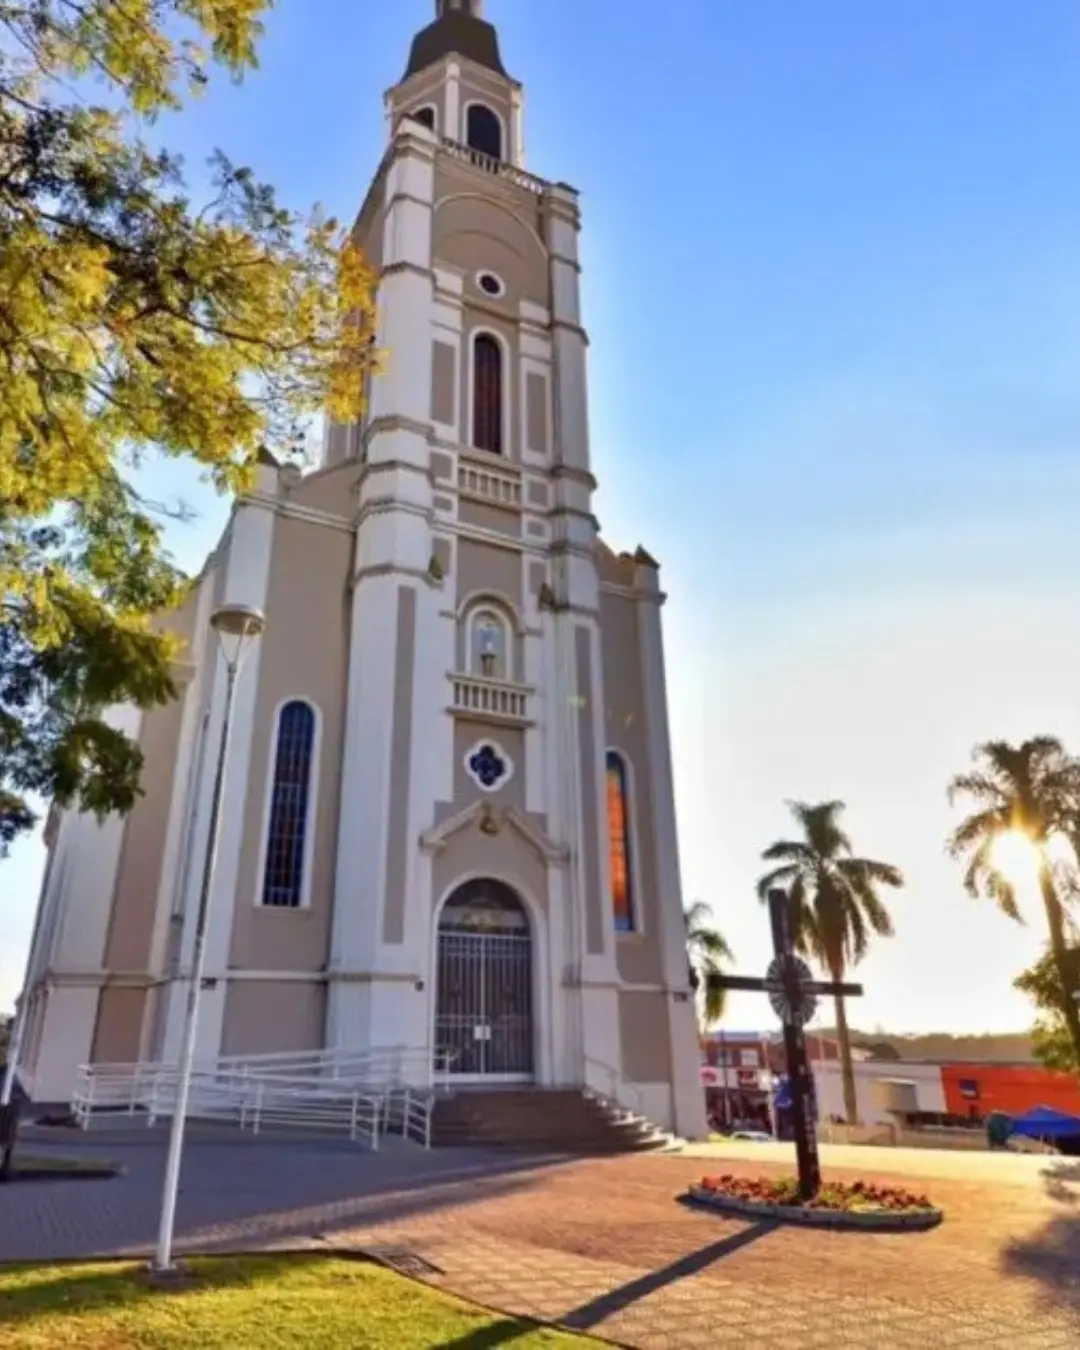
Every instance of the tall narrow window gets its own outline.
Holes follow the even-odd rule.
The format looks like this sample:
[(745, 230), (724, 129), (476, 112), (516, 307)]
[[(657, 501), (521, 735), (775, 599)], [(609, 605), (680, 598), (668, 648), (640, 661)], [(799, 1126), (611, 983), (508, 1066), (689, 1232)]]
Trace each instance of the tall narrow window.
[(503, 385), (502, 352), (498, 342), (488, 334), (479, 334), (475, 340), (474, 348), (473, 397), (473, 446), (499, 455), (503, 450)]
[(428, 105), (410, 111), (408, 115), (411, 119), (416, 121), (433, 131), (435, 130), (435, 110), (432, 106)]
[(481, 104), (474, 103), (467, 109), (466, 130), (466, 138), (468, 146), (496, 160), (502, 160), (502, 128), (498, 117), (492, 110)]
[(635, 928), (631, 862), (630, 816), (631, 810), (627, 769), (624, 760), (617, 752), (608, 751), (606, 763), (606, 780), (610, 870), (615, 929), (621, 932), (632, 932)]
[(309, 704), (301, 701), (290, 701), (280, 711), (272, 784), (262, 900), (264, 905), (283, 908), (298, 908), (303, 901), (305, 849), (310, 822), (308, 818), (316, 716)]

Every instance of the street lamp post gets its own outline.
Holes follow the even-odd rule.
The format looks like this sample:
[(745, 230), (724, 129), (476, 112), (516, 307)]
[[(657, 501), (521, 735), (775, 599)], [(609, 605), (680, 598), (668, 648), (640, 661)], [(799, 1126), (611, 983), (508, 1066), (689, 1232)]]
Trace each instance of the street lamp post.
[(159, 1272), (167, 1272), (173, 1268), (172, 1252), (176, 1205), (205, 956), (205, 936), (217, 854), (221, 807), (237, 675), (250, 641), (258, 637), (266, 627), (262, 611), (246, 605), (232, 604), (220, 607), (211, 615), (210, 623), (218, 638), (220, 651), (226, 662), (226, 690), (222, 724), (211, 801), (208, 835), (196, 919), (190, 981), (188, 990), (175, 1100), (171, 1119), (157, 1245), (152, 1267)]

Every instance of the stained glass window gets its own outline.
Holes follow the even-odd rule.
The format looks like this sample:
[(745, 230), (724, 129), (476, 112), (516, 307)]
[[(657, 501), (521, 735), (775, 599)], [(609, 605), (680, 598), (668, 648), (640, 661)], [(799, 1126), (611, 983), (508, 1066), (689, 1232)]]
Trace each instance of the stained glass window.
[(303, 701), (291, 701), (282, 708), (279, 717), (264, 874), (263, 903), (271, 907), (298, 908), (302, 901), (306, 839), (310, 823), (308, 819), (315, 723), (314, 711)]
[(625, 762), (617, 752), (608, 751), (606, 765), (606, 777), (610, 870), (615, 927), (617, 931), (630, 932), (634, 930), (634, 901), (632, 883), (630, 829), (630, 804), (627, 772)]
[(474, 358), (473, 446), (497, 454), (502, 454), (503, 399), (502, 352), (498, 342), (488, 334), (479, 334), (475, 341)]

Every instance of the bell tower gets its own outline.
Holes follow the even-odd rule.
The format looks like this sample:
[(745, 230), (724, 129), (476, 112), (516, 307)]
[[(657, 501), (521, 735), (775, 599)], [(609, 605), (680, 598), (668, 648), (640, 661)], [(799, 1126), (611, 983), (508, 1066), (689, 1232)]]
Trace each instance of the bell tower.
[(403, 80), (385, 97), (391, 134), (403, 115), (418, 119), (445, 140), (463, 144), (498, 161), (523, 166), (522, 121), (522, 87), (509, 76), (503, 64), (496, 29), (482, 17), (482, 0), (436, 0), (436, 18), (414, 38)]
[[(607, 718), (601, 562), (589, 454), (585, 331), (581, 323), (578, 194), (525, 169), (522, 88), (504, 66), (496, 33), (476, 0), (437, 0), (434, 20), (414, 37), (403, 78), (385, 95), (389, 142), (354, 230), (378, 274), (379, 345), (386, 354), (361, 425), (331, 431), (328, 462), (355, 471), (356, 546), (349, 606), (351, 634), (327, 1021), (329, 1045), (407, 1046), (415, 1056), (449, 1052), (459, 1078), (581, 1085), (610, 1093), (641, 1021), (664, 1054), (631, 1070), (654, 1081), (656, 1119), (670, 1115), (669, 1039), (683, 1036), (666, 1010), (666, 981), (685, 984), (685, 954), (677, 876), (663, 882), (671, 912), (620, 950), (609, 843)], [(700, 1099), (696, 1061), (689, 1060), (687, 1101)], [(636, 651), (637, 621), (617, 630)], [(659, 998), (663, 1014), (644, 1010)]]

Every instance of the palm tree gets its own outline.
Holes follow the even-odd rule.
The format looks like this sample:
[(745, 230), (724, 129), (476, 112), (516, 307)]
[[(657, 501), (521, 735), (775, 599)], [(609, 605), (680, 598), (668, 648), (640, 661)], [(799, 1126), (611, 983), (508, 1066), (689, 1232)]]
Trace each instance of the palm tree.
[(1080, 1063), (1080, 1012), (1077, 1005), (1068, 948), (1064, 900), (1071, 898), (1076, 878), (1055, 865), (1056, 846), (1063, 838), (1080, 857), (1080, 761), (1068, 755), (1059, 739), (1041, 735), (1015, 746), (1000, 740), (978, 745), (973, 753), (975, 770), (955, 776), (947, 788), (950, 805), (964, 797), (977, 808), (955, 828), (947, 844), (952, 855), (968, 861), (963, 884), (971, 896), (993, 899), (1007, 916), (1022, 923), (1014, 878), (1003, 871), (995, 851), (996, 842), (1007, 836), (1021, 835), (1031, 847), (1033, 868), (1047, 919), (1051, 954), (1063, 996), (1062, 1012), (1076, 1058)]
[(728, 991), (719, 983), (725, 963), (733, 962), (733, 954), (727, 942), (714, 926), (711, 907), (698, 899), (684, 911), (690, 986), (694, 992), (700, 1028), (703, 1033), (723, 1016)]
[[(871, 933), (884, 937), (893, 935), (892, 919), (878, 892), (881, 886), (899, 887), (904, 884), (901, 872), (891, 864), (854, 856), (850, 840), (837, 820), (845, 806), (840, 800), (815, 804), (789, 802), (789, 807), (802, 832), (802, 839), (777, 841), (761, 854), (763, 861), (779, 864), (758, 881), (757, 892), (763, 903), (772, 889), (785, 888), (790, 898), (793, 942), (797, 951), (823, 965), (834, 982), (841, 982), (847, 969), (860, 961), (868, 950)], [(837, 1037), (841, 1059), (846, 1119), (851, 1123), (859, 1121), (850, 1039), (842, 995), (835, 995)]]

